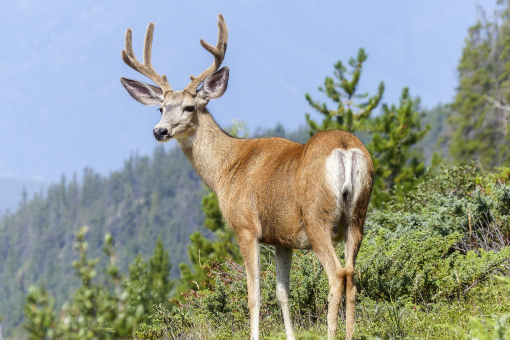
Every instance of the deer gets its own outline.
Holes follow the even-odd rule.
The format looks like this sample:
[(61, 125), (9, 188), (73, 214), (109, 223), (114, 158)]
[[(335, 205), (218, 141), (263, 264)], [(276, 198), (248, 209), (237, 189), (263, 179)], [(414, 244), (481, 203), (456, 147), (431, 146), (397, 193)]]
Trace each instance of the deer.
[[(175, 139), (200, 177), (217, 196), (221, 211), (228, 225), (236, 234), (246, 271), (251, 340), (259, 340), (260, 282), (260, 244), (274, 245), (277, 276), (276, 293), (282, 312), (287, 339), (295, 339), (289, 305), (289, 284), (293, 249), (312, 249), (325, 269), (330, 289), (328, 297), (327, 332), (328, 340), (336, 337), (339, 312), (344, 289), (346, 298), (346, 339), (352, 339), (354, 330), (356, 293), (354, 265), (363, 237), (363, 228), (373, 184), (374, 169), (371, 156), (361, 141), (355, 135), (339, 130), (319, 131), (305, 145), (280, 138), (239, 139), (229, 135), (216, 122), (206, 107), (209, 101), (220, 98), (226, 91), (229, 77), (229, 67), (220, 68), (225, 56), (228, 40), (228, 30), (223, 15), (219, 14), (217, 45), (213, 46), (200, 39), (200, 45), (215, 57), (212, 65), (196, 77), (190, 76), (191, 81), (183, 90), (173, 91), (165, 75), (160, 76), (152, 66), (151, 57), (154, 23), (149, 24), (145, 37), (143, 63), (137, 60), (133, 52), (131, 28), (127, 30), (122, 58), (127, 65), (153, 81), (156, 85), (123, 78), (119, 80), (131, 96), (141, 104), (158, 107), (162, 117), (153, 130), (154, 139), (163, 143)], [(345, 247), (345, 267), (342, 266), (335, 252), (334, 245), (343, 240)]]

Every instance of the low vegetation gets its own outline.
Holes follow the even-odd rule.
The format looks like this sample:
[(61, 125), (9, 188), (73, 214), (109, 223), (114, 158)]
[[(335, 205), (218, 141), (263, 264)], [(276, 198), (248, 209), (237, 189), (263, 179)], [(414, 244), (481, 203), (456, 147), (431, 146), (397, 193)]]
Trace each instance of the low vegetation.
[[(482, 175), (474, 166), (435, 170), (411, 192), (394, 198), (382, 210), (371, 212), (366, 225), (366, 234), (356, 265), (356, 276), (358, 291), (356, 339), (402, 339), (406, 338), (443, 339), (510, 339), (510, 169), (502, 169), (496, 174)], [(92, 284), (96, 262), (86, 259), (84, 231), (80, 231), (75, 247), (81, 255), (75, 266), (83, 285), (57, 315), (53, 310), (52, 299), (44, 290), (32, 288), (25, 307), (26, 327), (32, 339), (106, 339), (245, 339), (248, 335), (249, 314), (246, 297), (245, 267), (231, 259), (206, 261), (200, 266), (208, 278), (170, 300), (171, 304), (161, 298), (164, 294), (153, 294), (163, 284), (156, 273), (165, 270), (162, 265), (152, 265), (152, 277), (158, 277), (160, 284), (143, 286), (144, 294), (129, 288), (148, 281), (149, 274), (134, 275), (132, 267), (129, 278), (122, 280), (115, 265), (111, 236), (107, 236), (104, 250), (110, 260), (110, 265), (106, 270), (111, 282), (103, 286)], [(322, 339), (326, 333), (327, 296), (329, 289), (325, 272), (312, 251), (295, 251), (291, 276), (291, 309), (296, 331), (301, 339)], [(271, 248), (266, 248), (262, 268), (261, 336), (267, 339), (284, 338), (283, 322), (275, 292), (276, 281), (274, 257)], [(149, 263), (165, 263), (160, 244)], [(149, 301), (139, 301), (141, 296), (154, 296), (151, 308), (145, 309)], [(338, 255), (342, 260), (343, 255), (339, 244)]]
[[(357, 261), (356, 272), (358, 293), (356, 338), (392, 339), (402, 338), (459, 339), (508, 339), (510, 335), (510, 246), (510, 169), (501, 169), (501, 173), (483, 176), (472, 166), (438, 170), (401, 201), (397, 196), (383, 210), (372, 212), (366, 225), (367, 233)], [(140, 327), (134, 334), (136, 339), (197, 339), (247, 338), (249, 315), (246, 298), (246, 285), (243, 267), (231, 260), (222, 264), (217, 261), (206, 262), (203, 267), (212, 281), (206, 288), (183, 292), (184, 301), (174, 300), (173, 310), (155, 309), (152, 317), (157, 321), (150, 327)], [(327, 296), (329, 289), (325, 272), (313, 252), (299, 251), (294, 255), (291, 279), (291, 308), (296, 328), (302, 338), (318, 339), (326, 333)], [(274, 261), (270, 251), (263, 261), (262, 299), (263, 303), (261, 310), (262, 334), (264, 338), (284, 338), (283, 324), (275, 291), (276, 282)], [(341, 244), (338, 248), (339, 258), (343, 257)]]

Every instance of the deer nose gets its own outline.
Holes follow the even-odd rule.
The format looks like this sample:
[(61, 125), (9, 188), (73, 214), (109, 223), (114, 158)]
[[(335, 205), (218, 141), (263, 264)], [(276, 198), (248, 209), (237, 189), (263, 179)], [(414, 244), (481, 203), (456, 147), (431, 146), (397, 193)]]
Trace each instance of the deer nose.
[(161, 140), (166, 136), (168, 135), (168, 130), (165, 128), (156, 128), (153, 130), (153, 134), (156, 140), (160, 141)]

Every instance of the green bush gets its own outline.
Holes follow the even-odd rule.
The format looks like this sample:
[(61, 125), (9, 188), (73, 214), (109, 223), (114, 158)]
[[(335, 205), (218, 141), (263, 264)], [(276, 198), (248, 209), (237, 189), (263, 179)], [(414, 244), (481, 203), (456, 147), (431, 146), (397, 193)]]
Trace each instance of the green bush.
[[(507, 339), (510, 327), (510, 259), (509, 234), (510, 170), (501, 168), (499, 173), (483, 175), (473, 166), (438, 170), (431, 174), (412, 191), (397, 195), (381, 210), (371, 212), (367, 220), (365, 237), (356, 263), (355, 274), (358, 290), (356, 335), (359, 339), (378, 338), (385, 339), (428, 338)], [(83, 283), (71, 301), (65, 304), (60, 315), (54, 314), (54, 301), (44, 289), (31, 288), (25, 308), (26, 319), (25, 327), (31, 339), (243, 339), (249, 335), (246, 277), (243, 266), (230, 259), (224, 261), (210, 260), (200, 266), (207, 279), (170, 300), (172, 307), (162, 300), (172, 288), (172, 282), (167, 280), (169, 269), (167, 254), (160, 243), (148, 265), (139, 257), (130, 268), (130, 277), (123, 281), (116, 266), (111, 237), (107, 235), (104, 251), (110, 257), (110, 265), (106, 270), (111, 280), (106, 286), (93, 284), (97, 260), (89, 260), (86, 255), (87, 244), (84, 240), (86, 230), (81, 230), (75, 245), (81, 256), (74, 266)], [(296, 332), (304, 339), (320, 339), (326, 332), (327, 299), (329, 287), (325, 272), (313, 251), (295, 251), (293, 258), (290, 287), (292, 315)], [(274, 254), (271, 247), (262, 247), (261, 296), (261, 334), (263, 338), (284, 338), (282, 317), (275, 290), (276, 280)], [(339, 244), (335, 251), (343, 263), (343, 245)], [(339, 326), (339, 337), (343, 336), (343, 327)], [(494, 274), (502, 276), (497, 281)]]
[[(507, 320), (500, 315), (510, 311), (510, 299), (502, 298), (500, 292), (508, 293), (510, 289), (494, 285), (493, 274), (510, 275), (510, 250), (508, 239), (510, 172), (503, 168), (499, 174), (482, 175), (474, 166), (440, 169), (431, 174), (411, 192), (397, 196), (381, 210), (370, 213), (366, 225), (366, 233), (355, 268), (358, 291), (358, 334), (374, 335), (385, 339), (404, 338), (412, 334), (439, 334), (449, 327), (444, 321), (459, 322), (476, 328), (476, 321), (470, 323), (469, 315), (474, 316), (467, 306), (477, 297), (483, 296), (480, 308), (497, 313), (495, 320), (505, 329)], [(157, 318), (162, 321), (154, 324), (150, 331), (141, 327), (135, 333), (137, 339), (155, 339), (162, 334), (181, 339), (202, 337), (219, 339), (226, 338), (242, 338), (248, 334), (249, 320), (245, 272), (242, 266), (228, 259), (225, 263), (210, 261), (201, 266), (210, 279), (203, 289), (184, 292), (180, 300), (174, 299), (175, 308), (171, 311), (159, 310)], [(325, 333), (327, 298), (329, 291), (328, 281), (322, 266), (312, 251), (295, 251), (293, 258), (290, 287), (291, 299), (291, 311), (297, 332), (306, 338), (313, 338), (317, 334)], [(283, 334), (283, 322), (275, 291), (276, 277), (273, 256), (263, 256), (261, 278), (261, 334), (269, 338)], [(494, 308), (494, 301), (506, 301), (508, 307)], [(343, 244), (336, 247), (339, 258), (343, 261)], [(452, 338), (464, 336), (453, 332)]]
[(510, 263), (510, 247), (506, 247), (498, 253), (481, 249), (477, 252), (471, 251), (463, 254), (459, 251), (451, 251), (461, 237), (460, 233), (454, 233), (447, 236), (433, 235), (425, 231), (417, 229), (399, 233), (398, 238), (388, 231), (380, 230), (374, 235), (368, 235), (360, 252), (356, 270), (359, 272), (358, 279), (360, 292), (372, 299), (389, 301), (392, 297), (407, 298), (417, 304), (426, 304), (446, 298), (458, 297), (493, 273), (507, 272), (503, 266)]

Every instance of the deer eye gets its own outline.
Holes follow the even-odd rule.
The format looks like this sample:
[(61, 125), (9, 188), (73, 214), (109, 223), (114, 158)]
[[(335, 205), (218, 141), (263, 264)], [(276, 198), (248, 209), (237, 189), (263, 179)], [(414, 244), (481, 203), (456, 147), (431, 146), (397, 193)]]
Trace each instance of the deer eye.
[(184, 109), (184, 111), (193, 112), (195, 110), (195, 106), (186, 106)]

